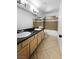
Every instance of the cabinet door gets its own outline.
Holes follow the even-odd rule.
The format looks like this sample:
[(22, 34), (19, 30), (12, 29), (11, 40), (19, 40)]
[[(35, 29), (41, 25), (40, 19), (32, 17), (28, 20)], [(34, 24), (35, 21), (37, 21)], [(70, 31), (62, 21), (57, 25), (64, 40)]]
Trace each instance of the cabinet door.
[(37, 40), (34, 36), (29, 39), (31, 39), (30, 44), (30, 56), (36, 48), (37, 46)]
[(41, 33), (42, 32), (38, 33), (38, 46), (40, 44), (41, 40)]
[(26, 39), (26, 40), (22, 42), (22, 47), (25, 47), (28, 43), (29, 45), (30, 38)]
[(20, 50), (17, 54), (17, 59), (29, 59), (29, 45), (28, 43), (25, 47)]
[(21, 43), (17, 45), (17, 52), (19, 52), (20, 51), (22, 47), (20, 46), (22, 46)]
[(41, 35), (42, 41), (44, 38), (44, 30), (43, 32), (42, 30)]
[(38, 35), (36, 33), (34, 40), (35, 38), (36, 46), (37, 48), (38, 42)]

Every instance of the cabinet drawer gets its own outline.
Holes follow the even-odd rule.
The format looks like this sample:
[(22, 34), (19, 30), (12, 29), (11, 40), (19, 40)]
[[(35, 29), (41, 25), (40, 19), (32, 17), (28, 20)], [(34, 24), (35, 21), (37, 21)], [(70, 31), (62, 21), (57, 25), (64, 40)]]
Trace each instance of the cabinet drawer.
[(22, 46), (21, 47), (21, 43), (17, 45), (17, 52), (20, 51)]

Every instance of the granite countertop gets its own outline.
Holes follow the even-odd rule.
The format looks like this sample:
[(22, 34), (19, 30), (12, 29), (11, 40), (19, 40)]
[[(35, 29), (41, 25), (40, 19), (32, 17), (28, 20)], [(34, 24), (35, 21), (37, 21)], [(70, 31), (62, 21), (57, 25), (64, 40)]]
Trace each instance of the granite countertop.
[(28, 31), (31, 32), (31, 35), (28, 36), (23, 38), (17, 38), (17, 44), (18, 44), (29, 38), (43, 30), (45, 29), (39, 30), (39, 31), (31, 29), (33, 30), (30, 29), (31, 30), (29, 30), (29, 29), (24, 31), (24, 32)]

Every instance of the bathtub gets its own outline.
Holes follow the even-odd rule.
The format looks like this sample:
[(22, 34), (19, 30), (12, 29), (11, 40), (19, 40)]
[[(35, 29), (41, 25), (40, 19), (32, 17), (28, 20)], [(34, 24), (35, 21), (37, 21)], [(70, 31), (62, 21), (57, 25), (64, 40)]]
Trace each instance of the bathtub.
[(45, 28), (44, 33), (45, 31), (45, 36), (58, 36), (58, 31), (54, 30), (46, 30)]
[(44, 32), (45, 34), (45, 38), (49, 36), (53, 36), (58, 37), (58, 43), (60, 47), (61, 52), (62, 50), (62, 38), (59, 38), (59, 34), (58, 31), (54, 30), (46, 30), (45, 28)]

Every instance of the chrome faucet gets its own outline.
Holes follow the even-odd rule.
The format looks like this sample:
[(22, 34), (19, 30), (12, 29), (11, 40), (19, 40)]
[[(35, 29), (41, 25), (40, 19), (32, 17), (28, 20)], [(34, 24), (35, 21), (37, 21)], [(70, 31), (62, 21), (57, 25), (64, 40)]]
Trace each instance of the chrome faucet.
[(25, 30), (21, 29), (21, 33), (22, 32)]

